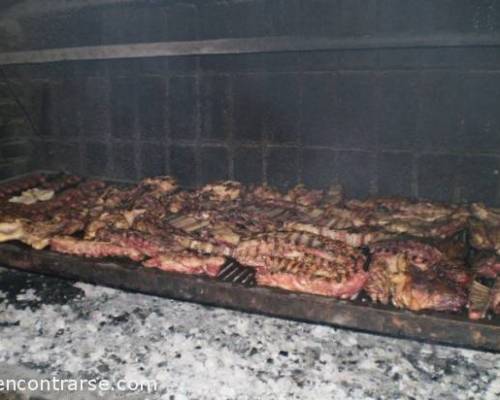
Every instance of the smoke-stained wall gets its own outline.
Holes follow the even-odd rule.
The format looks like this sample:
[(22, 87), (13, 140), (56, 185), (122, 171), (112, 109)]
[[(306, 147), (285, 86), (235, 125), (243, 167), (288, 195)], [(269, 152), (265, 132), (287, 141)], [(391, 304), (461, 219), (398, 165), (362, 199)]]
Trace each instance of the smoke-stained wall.
[[(193, 186), (214, 179), (237, 179), (246, 182), (265, 182), (285, 188), (300, 182), (319, 187), (341, 181), (351, 195), (403, 195), (445, 200), (481, 200), (500, 205), (500, 47), (440, 48), (321, 51), (235, 55), (220, 55), (58, 63), (4, 67), (6, 75), (22, 90), (37, 131), (34, 140), (30, 168), (62, 169), (85, 174), (137, 179), (147, 175), (172, 173), (187, 185)], [(289, 35), (343, 37), (363, 36), (498, 35), (500, 31), (500, 4), (494, 1), (355, 1), (244, 0), (236, 1), (148, 2), (149, 8), (139, 4), (90, 7), (39, 17), (33, 15), (19, 19), (24, 32), (17, 48), (30, 49), (100, 44)]]

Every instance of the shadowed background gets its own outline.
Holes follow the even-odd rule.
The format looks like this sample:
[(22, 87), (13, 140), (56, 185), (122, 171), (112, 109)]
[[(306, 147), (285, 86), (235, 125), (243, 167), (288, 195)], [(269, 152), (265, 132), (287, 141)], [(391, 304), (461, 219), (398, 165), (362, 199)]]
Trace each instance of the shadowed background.
[[(500, 47), (479, 47), (378, 49), (168, 57), (101, 61), (81, 61), (1, 67), (10, 83), (0, 82), (0, 178), (37, 168), (61, 169), (80, 174), (136, 179), (149, 175), (172, 174), (189, 187), (216, 179), (236, 179), (245, 182), (264, 182), (286, 188), (301, 182), (319, 188), (341, 181), (351, 196), (400, 195), (455, 201), (481, 201), (500, 206)], [(463, 35), (498, 35), (500, 31), (500, 3), (495, 1), (293, 0), (179, 1), (109, 1), (53, 1), (4, 2), (0, 23), (0, 48), (11, 51), (88, 45), (277, 36), (284, 35), (342, 37), (390, 37), (452, 34)], [(12, 93), (19, 97), (32, 121), (33, 129)]]

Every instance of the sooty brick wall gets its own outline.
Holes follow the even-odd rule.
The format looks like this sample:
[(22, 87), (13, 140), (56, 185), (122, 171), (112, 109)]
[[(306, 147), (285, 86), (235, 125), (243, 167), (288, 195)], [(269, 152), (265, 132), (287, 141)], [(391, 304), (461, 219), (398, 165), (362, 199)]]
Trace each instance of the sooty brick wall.
[[(29, 168), (29, 161), (31, 154), (31, 140), (32, 130), (30, 124), (26, 121), (25, 114), (19, 106), (15, 99), (23, 99), (23, 103), (30, 104), (32, 99), (28, 98), (29, 92), (26, 90), (29, 84), (25, 85), (18, 81), (10, 83), (6, 82), (2, 71), (0, 71), (0, 179), (4, 179), (27, 172)], [(4, 51), (13, 50), (19, 43), (14, 33), (16, 30), (16, 22), (9, 20), (0, 20), (0, 51)]]
[[(477, 200), (500, 205), (500, 47), (440, 48), (322, 51), (290, 53), (202, 56), (59, 63), (5, 68), (10, 78), (20, 82), (29, 96), (29, 109), (38, 128), (31, 167), (63, 169), (85, 174), (136, 179), (153, 174), (173, 174), (190, 187), (215, 179), (236, 179), (246, 182), (265, 182), (285, 188), (300, 182), (320, 188), (341, 181), (350, 195), (404, 195), (450, 201)], [(167, 40), (181, 40), (282, 35), (322, 35), (338, 37), (362, 35), (480, 34), (493, 35), (500, 33), (500, 4), (493, 1), (407, 1), (256, 0), (252, 1), (220, 1), (162, 2), (158, 7), (101, 7), (53, 17), (53, 24), (33, 18), (22, 21), (26, 34), (20, 47), (29, 48)]]
[(0, 85), (0, 179), (4, 179), (9, 177), (27, 172), (29, 169), (29, 162), (32, 148), (31, 145), (32, 132), (30, 126), (26, 120), (22, 111), (12, 96), (12, 90), (18, 96), (23, 97), (23, 85), (10, 84), (10, 88), (4, 81)]

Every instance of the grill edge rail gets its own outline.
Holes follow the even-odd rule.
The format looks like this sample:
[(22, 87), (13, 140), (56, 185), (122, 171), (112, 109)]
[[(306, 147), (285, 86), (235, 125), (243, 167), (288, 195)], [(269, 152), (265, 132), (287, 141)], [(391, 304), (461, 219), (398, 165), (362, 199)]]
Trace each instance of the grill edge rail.
[(469, 35), (442, 34), (436, 35), (405, 37), (371, 36), (334, 38), (326, 37), (309, 37), (287, 36), (243, 38), (232, 38), (208, 40), (107, 45), (49, 49), (41, 50), (8, 52), (0, 53), (0, 65), (49, 63), (54, 62), (84, 60), (95, 60), (176, 56), (260, 53), (329, 50), (346, 50), (408, 48), (470, 47), (496, 47), (500, 46), (500, 35), (483, 35), (479, 34)]

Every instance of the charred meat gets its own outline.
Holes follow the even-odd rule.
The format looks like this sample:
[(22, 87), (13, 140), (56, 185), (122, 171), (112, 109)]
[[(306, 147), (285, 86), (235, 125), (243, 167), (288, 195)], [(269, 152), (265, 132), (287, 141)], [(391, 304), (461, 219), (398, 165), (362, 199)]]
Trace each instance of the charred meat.
[(454, 311), (460, 310), (466, 303), (466, 289), (469, 279), (465, 266), (454, 264), (445, 258), (443, 254), (431, 246), (414, 240), (395, 240), (374, 245), (370, 248), (371, 260), (369, 271), (369, 276), (364, 289), (373, 301), (388, 304), (390, 300), (394, 306), (415, 311), (425, 310)]

